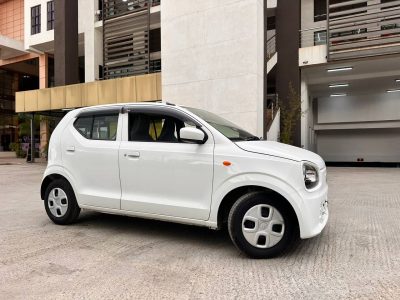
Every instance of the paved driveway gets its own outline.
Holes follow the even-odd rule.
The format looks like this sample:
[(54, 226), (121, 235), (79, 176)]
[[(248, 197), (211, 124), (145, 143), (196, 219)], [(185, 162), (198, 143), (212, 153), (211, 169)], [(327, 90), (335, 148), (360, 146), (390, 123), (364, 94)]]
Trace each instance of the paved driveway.
[(287, 255), (271, 260), (252, 260), (243, 256), (234, 248), (225, 232), (217, 232), (202, 228), (86, 212), (82, 213), (79, 224), (67, 227), (57, 226), (50, 222), (46, 215), (38, 193), (43, 165), (2, 165), (0, 160), (0, 299), (55, 298), (95, 298), (188, 299), (251, 298), (265, 299), (384, 298), (391, 299), (400, 298), (400, 169), (376, 169), (330, 168), (328, 175), (330, 186), (330, 206), (331, 218), (323, 234), (311, 240), (303, 241)]

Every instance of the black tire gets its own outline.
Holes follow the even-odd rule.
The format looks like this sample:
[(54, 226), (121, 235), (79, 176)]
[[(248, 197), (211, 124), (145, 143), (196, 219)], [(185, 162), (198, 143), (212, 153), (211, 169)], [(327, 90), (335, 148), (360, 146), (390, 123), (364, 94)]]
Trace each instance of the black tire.
[[(66, 180), (62, 179), (57, 179), (50, 183), (46, 190), (45, 195), (44, 203), (46, 211), (48, 216), (55, 224), (62, 225), (66, 225), (74, 223), (77, 219), (80, 213), (80, 207), (78, 206), (74, 192), (70, 184)], [(66, 211), (64, 215), (59, 217), (54, 215), (50, 210), (49, 203), (49, 198), (50, 192), (54, 189), (58, 188), (65, 192), (68, 200), (67, 207)]]
[[(298, 237), (297, 220), (287, 202), (283, 199), (264, 192), (252, 192), (242, 196), (235, 202), (230, 211), (228, 219), (228, 230), (232, 241), (237, 248), (251, 258), (270, 258), (275, 257), (283, 253), (292, 245)], [(242, 229), (242, 222), (245, 215), (251, 208), (260, 204), (264, 204), (272, 206), (279, 211), (284, 221), (284, 231), (281, 240), (273, 246), (269, 248), (259, 248), (249, 243), (244, 236)]]

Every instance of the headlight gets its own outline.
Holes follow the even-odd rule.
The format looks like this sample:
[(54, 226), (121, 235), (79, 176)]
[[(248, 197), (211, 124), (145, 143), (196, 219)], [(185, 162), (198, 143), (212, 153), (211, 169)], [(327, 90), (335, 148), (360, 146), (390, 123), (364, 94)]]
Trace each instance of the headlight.
[(305, 186), (307, 189), (311, 189), (317, 186), (319, 181), (319, 176), (317, 168), (311, 164), (307, 163), (303, 163), (303, 174), (304, 178)]

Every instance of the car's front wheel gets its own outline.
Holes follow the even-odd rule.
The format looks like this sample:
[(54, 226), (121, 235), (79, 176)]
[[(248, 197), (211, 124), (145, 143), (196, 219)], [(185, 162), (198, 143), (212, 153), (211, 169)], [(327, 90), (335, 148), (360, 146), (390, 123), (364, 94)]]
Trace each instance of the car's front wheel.
[(230, 211), (228, 222), (228, 227), (230, 236), (236, 247), (247, 255), (254, 258), (270, 258), (278, 255), (284, 252), (294, 241), (296, 237), (296, 221), (288, 208), (286, 203), (281, 199), (267, 193), (261, 192), (252, 192), (241, 197), (235, 202)]
[(50, 183), (46, 190), (44, 203), (47, 214), (52, 221), (57, 224), (61, 225), (65, 225), (70, 224), (76, 221), (80, 213), (80, 208), (78, 205), (72, 188), (68, 182), (62, 179), (57, 179)]

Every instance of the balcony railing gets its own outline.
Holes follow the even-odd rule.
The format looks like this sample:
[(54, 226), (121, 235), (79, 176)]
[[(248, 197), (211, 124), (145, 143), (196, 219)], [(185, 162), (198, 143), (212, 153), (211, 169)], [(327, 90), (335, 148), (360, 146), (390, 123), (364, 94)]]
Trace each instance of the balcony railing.
[(268, 132), (274, 120), (276, 115), (279, 110), (279, 104), (278, 95), (276, 94), (267, 94), (264, 103), (265, 129), (265, 133)]
[(325, 26), (323, 27), (319, 27), (301, 30), (300, 33), (300, 48), (315, 46), (322, 45), (326, 45), (327, 43), (327, 31)]
[(276, 36), (275, 34), (269, 38), (266, 42), (266, 55), (267, 61), (273, 57), (273, 56), (276, 52)]
[(161, 59), (156, 59), (158, 60), (150, 60), (150, 73), (162, 72), (161, 71)]

